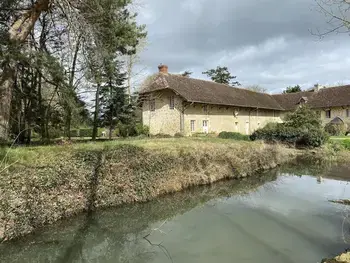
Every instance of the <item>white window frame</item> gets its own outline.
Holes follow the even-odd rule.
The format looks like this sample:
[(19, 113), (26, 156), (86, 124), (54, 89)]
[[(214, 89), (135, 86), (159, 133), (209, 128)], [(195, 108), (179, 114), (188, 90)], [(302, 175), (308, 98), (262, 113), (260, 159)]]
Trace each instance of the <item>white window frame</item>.
[(191, 120), (190, 123), (190, 128), (191, 132), (194, 132), (195, 130), (195, 120)]

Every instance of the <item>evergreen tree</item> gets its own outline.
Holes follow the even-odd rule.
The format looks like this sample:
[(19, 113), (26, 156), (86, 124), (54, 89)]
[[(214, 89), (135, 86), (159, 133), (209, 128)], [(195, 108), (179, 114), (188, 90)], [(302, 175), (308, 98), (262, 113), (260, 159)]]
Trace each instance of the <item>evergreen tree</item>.
[(125, 72), (121, 72), (122, 63), (115, 61), (111, 61), (105, 64), (106, 68), (105, 73), (105, 82), (101, 85), (100, 92), (100, 116), (99, 120), (101, 125), (109, 127), (109, 138), (111, 139), (113, 131), (118, 123), (122, 120), (124, 116), (128, 114), (128, 96), (126, 92), (127, 87), (126, 87), (125, 83), (127, 76)]
[(284, 93), (294, 93), (301, 92), (302, 90), (300, 86), (298, 85), (294, 86), (291, 86), (287, 87), (285, 91), (282, 92)]
[(236, 76), (232, 76), (227, 67), (221, 67), (219, 66), (215, 69), (211, 69), (204, 72), (201, 74), (204, 74), (211, 78), (212, 81), (223, 84), (234, 86), (240, 86), (241, 84), (237, 81), (230, 82), (235, 79), (236, 79)]

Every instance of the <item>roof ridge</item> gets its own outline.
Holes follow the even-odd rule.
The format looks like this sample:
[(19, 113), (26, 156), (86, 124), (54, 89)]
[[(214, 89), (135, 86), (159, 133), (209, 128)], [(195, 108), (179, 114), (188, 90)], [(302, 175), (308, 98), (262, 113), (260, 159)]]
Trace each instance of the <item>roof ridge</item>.
[(200, 81), (211, 83), (212, 83), (223, 86), (231, 88), (239, 89), (244, 90), (251, 92), (256, 93), (267, 95), (270, 95), (271, 97), (271, 94), (263, 92), (254, 91), (244, 87), (237, 87), (222, 83), (220, 83), (210, 80), (206, 80), (197, 78), (193, 78), (180, 75), (174, 74), (169, 74), (171, 73), (167, 74), (170, 75), (187, 79), (191, 79), (195, 80)]

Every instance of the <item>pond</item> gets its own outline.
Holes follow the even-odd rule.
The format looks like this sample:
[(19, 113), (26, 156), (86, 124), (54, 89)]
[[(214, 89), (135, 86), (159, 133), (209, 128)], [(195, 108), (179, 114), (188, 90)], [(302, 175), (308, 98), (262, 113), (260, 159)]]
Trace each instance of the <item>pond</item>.
[[(230, 181), (220, 182), (211, 186), (199, 187), (180, 193), (163, 197), (150, 203), (132, 205), (116, 208), (101, 210), (89, 216), (83, 215), (40, 230), (35, 234), (19, 240), (0, 245), (0, 262), (13, 263), (53, 263), (93, 262), (106, 263), (126, 262), (145, 263), (161, 263), (172, 262), (176, 263), (249, 262), (283, 263), (302, 262), (319, 262), (322, 258), (331, 257), (350, 247), (345, 241), (350, 241), (348, 233), (349, 229), (346, 219), (348, 207), (329, 202), (330, 199), (339, 199), (350, 198), (349, 183), (342, 178), (349, 177), (350, 168), (337, 168), (325, 171), (308, 169), (299, 170), (291, 167), (265, 173), (258, 178), (239, 181)], [(324, 176), (320, 181), (318, 175)]]

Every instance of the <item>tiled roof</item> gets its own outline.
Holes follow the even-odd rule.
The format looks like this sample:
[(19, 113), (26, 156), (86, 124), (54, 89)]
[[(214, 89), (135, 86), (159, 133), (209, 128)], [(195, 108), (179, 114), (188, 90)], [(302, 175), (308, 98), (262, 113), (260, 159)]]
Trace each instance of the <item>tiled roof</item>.
[(155, 79), (153, 83), (140, 93), (145, 93), (165, 89), (170, 89), (182, 96), (186, 101), (210, 104), (230, 106), (244, 107), (279, 110), (284, 110), (274, 98), (270, 94), (256, 92), (240, 88), (234, 88), (230, 86), (213, 82), (169, 74), (164, 74), (160, 73)]
[(159, 73), (154, 79), (155, 80), (140, 93), (148, 93), (154, 91), (166, 89), (170, 89), (182, 97), (189, 102), (194, 102), (219, 105), (267, 109), (280, 110), (293, 110), (298, 106), (302, 98), (309, 105), (313, 108), (322, 108), (335, 107), (350, 106), (350, 85), (328, 88), (324, 88), (316, 92), (310, 91), (306, 91), (295, 93), (280, 94), (270, 95), (265, 93), (261, 93), (241, 88), (236, 88), (226, 85), (213, 82), (170, 74)]

